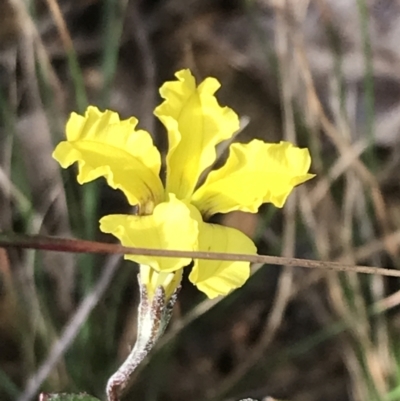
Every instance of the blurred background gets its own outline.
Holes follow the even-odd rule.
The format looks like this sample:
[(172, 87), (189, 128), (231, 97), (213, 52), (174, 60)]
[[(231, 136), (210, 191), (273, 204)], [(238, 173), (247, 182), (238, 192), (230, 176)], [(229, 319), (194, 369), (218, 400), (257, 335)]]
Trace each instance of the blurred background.
[[(223, 84), (217, 95), (221, 104), (230, 106), (240, 115), (243, 128), (236, 140), (246, 142), (255, 137), (272, 143), (284, 139), (311, 149), (315, 179), (296, 189), (282, 211), (266, 204), (256, 216), (237, 213), (217, 217), (224, 224), (239, 228), (255, 239), (260, 253), (399, 269), (400, 210), (400, 0), (0, 0), (0, 231), (52, 235), (104, 241), (114, 240), (98, 231), (99, 216), (130, 211), (122, 194), (107, 187), (103, 179), (81, 187), (76, 182), (74, 168), (62, 172), (51, 156), (54, 146), (64, 138), (64, 125), (71, 111), (83, 112), (88, 104), (117, 111), (124, 118), (134, 115), (139, 118), (139, 126), (151, 132), (157, 145), (165, 151), (165, 133), (151, 112), (160, 102), (158, 87), (181, 68), (190, 68), (199, 80), (212, 75)], [(169, 401), (228, 401), (248, 397), (303, 401), (400, 401), (400, 290), (399, 279), (274, 266), (255, 266), (250, 282), (226, 298), (208, 301), (186, 279), (167, 333), (144, 366), (140, 368), (124, 400)], [(138, 293), (135, 264), (114, 257), (0, 248), (0, 400), (35, 401), (39, 392), (87, 392), (104, 400), (105, 382), (125, 358), (135, 340)]]

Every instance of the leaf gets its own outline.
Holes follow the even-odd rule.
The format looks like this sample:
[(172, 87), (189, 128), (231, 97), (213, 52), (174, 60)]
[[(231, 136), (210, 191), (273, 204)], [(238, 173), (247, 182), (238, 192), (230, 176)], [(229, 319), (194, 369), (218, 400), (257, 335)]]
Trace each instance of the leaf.
[(45, 393), (41, 393), (39, 397), (39, 401), (100, 401), (100, 400), (85, 393), (76, 394), (58, 393), (51, 393), (53, 394)]

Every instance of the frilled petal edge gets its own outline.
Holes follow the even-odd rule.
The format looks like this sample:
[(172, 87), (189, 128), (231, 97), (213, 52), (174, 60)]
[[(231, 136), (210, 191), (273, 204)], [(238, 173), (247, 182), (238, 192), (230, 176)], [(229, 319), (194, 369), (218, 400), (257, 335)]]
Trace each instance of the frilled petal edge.
[[(233, 290), (242, 286), (250, 276), (250, 263), (241, 261), (195, 260), (194, 266), (189, 276), (190, 281), (195, 285), (210, 298), (214, 298), (220, 295), (225, 295), (229, 293)], [(202, 223), (200, 227), (199, 244), (199, 250), (203, 251), (247, 254), (256, 254), (256, 248), (251, 239), (241, 232), (235, 229), (214, 224)]]
[(231, 108), (220, 106), (214, 94), (220, 86), (219, 82), (213, 78), (206, 78), (197, 88), (194, 78), (189, 70), (183, 70), (176, 73), (177, 81), (167, 82), (161, 87), (160, 92), (165, 101), (155, 109), (155, 114), (167, 129), (169, 142), (169, 149), (166, 162), (167, 166), (167, 173), (166, 186), (167, 192), (173, 192), (181, 199), (188, 199), (192, 194), (203, 171), (214, 163), (216, 156), (215, 145), (231, 137), (239, 128), (239, 118)]
[(247, 212), (256, 212), (262, 203), (270, 202), (278, 207), (282, 207), (293, 188), (297, 185), (311, 179), (315, 175), (307, 173), (311, 163), (311, 159), (308, 149), (301, 149), (287, 142), (281, 142), (277, 144), (268, 144), (258, 140), (254, 140), (247, 144), (231, 144), (230, 153), (226, 164), (218, 170), (211, 171), (203, 185), (194, 193), (192, 201), (205, 217), (212, 215), (218, 212), (225, 213), (235, 210), (239, 210)]
[(164, 192), (159, 175), (161, 164), (161, 157), (157, 149), (153, 144), (151, 137), (145, 130), (135, 130), (138, 120), (133, 117), (127, 120), (120, 120), (118, 114), (108, 110), (104, 112), (99, 111), (96, 107), (89, 106), (84, 116), (72, 113), (66, 127), (67, 140), (60, 143), (54, 151), (53, 156), (60, 164), (64, 168), (68, 167), (78, 161), (79, 172), (77, 181), (82, 184), (92, 181), (99, 177), (104, 176), (111, 188), (123, 190), (130, 204), (139, 205), (142, 213), (150, 213), (154, 206), (162, 201)]

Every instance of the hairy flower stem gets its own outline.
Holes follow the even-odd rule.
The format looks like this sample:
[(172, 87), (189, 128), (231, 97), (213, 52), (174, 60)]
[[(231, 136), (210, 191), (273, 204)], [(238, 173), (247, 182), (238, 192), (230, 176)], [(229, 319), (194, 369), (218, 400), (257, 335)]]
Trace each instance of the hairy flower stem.
[(148, 293), (145, 285), (142, 284), (139, 276), (140, 298), (140, 302), (138, 312), (138, 330), (137, 339), (134, 347), (128, 357), (120, 367), (111, 377), (108, 381), (106, 389), (107, 397), (107, 401), (119, 401), (121, 394), (128, 385), (135, 370), (148, 354), (154, 346), (164, 331), (171, 317), (173, 307), (176, 302), (180, 287), (177, 288), (169, 299), (166, 299), (165, 291), (162, 286), (157, 287), (153, 297), (149, 299)]

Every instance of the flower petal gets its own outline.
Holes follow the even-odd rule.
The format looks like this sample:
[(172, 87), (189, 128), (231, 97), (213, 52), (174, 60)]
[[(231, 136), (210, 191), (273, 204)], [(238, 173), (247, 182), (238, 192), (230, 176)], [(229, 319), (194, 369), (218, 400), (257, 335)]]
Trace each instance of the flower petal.
[(65, 169), (77, 161), (79, 167), (78, 182), (81, 184), (89, 182), (99, 177), (104, 176), (111, 188), (123, 190), (130, 204), (140, 206), (140, 213), (150, 213), (154, 206), (163, 200), (163, 189), (161, 181), (158, 175), (161, 167), (161, 158), (148, 133), (142, 130), (134, 131), (139, 120), (132, 118), (121, 121), (117, 113), (110, 111), (101, 112), (95, 107), (89, 106), (84, 116), (72, 113), (66, 127), (67, 141), (61, 142), (54, 151), (53, 156)]
[(247, 144), (231, 144), (230, 149), (230, 154), (225, 165), (217, 170), (211, 171), (203, 185), (193, 195), (192, 202), (201, 212), (205, 218), (218, 212), (225, 213), (235, 210), (239, 210), (247, 212), (256, 212), (262, 203), (270, 202), (278, 207), (282, 207), (288, 196), (295, 186), (312, 178), (314, 174), (308, 174), (311, 162), (311, 158), (308, 150), (298, 148), (287, 142), (281, 142), (277, 144), (268, 144), (258, 140), (254, 140)]
[[(198, 239), (198, 224), (197, 217), (193, 213), (193, 207), (189, 208), (184, 202), (177, 200), (175, 196), (171, 194), (169, 201), (161, 203), (155, 207), (152, 215), (144, 216), (114, 215), (106, 216), (100, 219), (100, 228), (103, 232), (110, 233), (117, 237), (124, 246), (157, 249), (193, 251), (197, 249)], [(131, 260), (141, 264), (149, 265), (152, 268), (160, 272), (173, 272), (187, 265), (191, 262), (191, 258), (174, 258), (132, 255), (125, 255), (125, 259)]]
[[(195, 260), (194, 266), (189, 276), (190, 281), (193, 283), (211, 299), (219, 295), (225, 295), (237, 288), (242, 286), (248, 278), (250, 274), (250, 262), (234, 261)], [(202, 251), (251, 254), (256, 254), (256, 248), (251, 239), (241, 232), (235, 229), (214, 224), (202, 223), (200, 227), (199, 244), (199, 250)]]
[(239, 128), (239, 118), (229, 107), (220, 107), (214, 94), (220, 85), (216, 79), (207, 77), (197, 88), (195, 80), (189, 70), (182, 70), (175, 74), (179, 81), (167, 82), (160, 89), (161, 96), (166, 100), (155, 109), (155, 115), (159, 118), (168, 131), (169, 147), (167, 158), (167, 177), (166, 184), (167, 192), (175, 193), (179, 199), (187, 199), (192, 195), (201, 173), (208, 167), (213, 164), (216, 158), (215, 145), (231, 137)]

